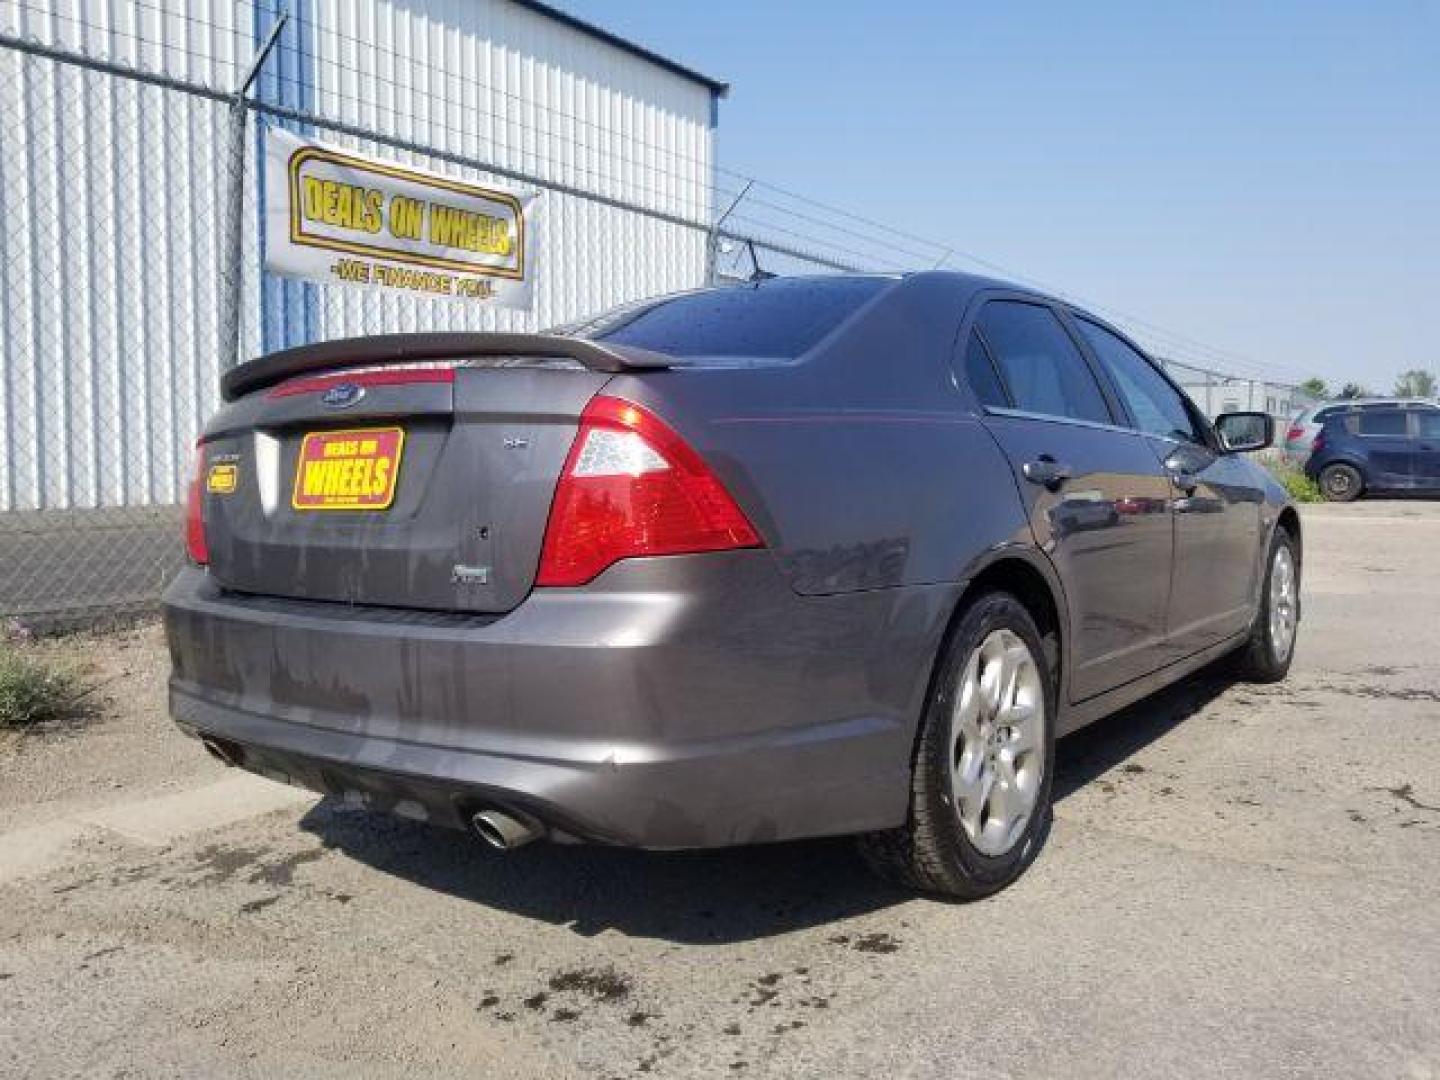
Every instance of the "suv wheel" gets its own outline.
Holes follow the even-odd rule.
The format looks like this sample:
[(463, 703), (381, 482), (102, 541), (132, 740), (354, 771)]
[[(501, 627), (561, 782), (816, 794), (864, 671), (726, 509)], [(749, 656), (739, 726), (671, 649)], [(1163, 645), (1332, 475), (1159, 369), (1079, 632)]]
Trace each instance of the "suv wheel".
[(1024, 606), (1008, 593), (992, 591), (972, 603), (949, 638), (943, 652), (917, 742), (908, 823), (902, 828), (862, 837), (860, 847), (868, 862), (885, 876), (925, 892), (969, 900), (990, 895), (1014, 881), (1034, 859), (1048, 830), (1054, 754), (1055, 679), (1034, 620)]
[(1256, 682), (1278, 682), (1287, 676), (1293, 657), (1300, 610), (1299, 588), (1300, 580), (1299, 563), (1294, 540), (1286, 529), (1277, 527), (1272, 541), (1257, 614), (1248, 642), (1239, 653), (1238, 676)]
[(1360, 495), (1363, 487), (1361, 475), (1354, 467), (1344, 464), (1336, 464), (1325, 467), (1319, 474), (1318, 482), (1322, 495), (1329, 501), (1345, 502), (1352, 501)]

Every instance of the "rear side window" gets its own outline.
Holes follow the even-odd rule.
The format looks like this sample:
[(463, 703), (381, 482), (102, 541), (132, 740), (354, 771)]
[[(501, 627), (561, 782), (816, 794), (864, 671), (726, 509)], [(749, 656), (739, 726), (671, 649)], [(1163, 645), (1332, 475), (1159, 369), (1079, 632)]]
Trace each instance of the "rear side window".
[(1181, 394), (1157, 372), (1147, 359), (1122, 339), (1104, 328), (1083, 318), (1076, 318), (1081, 333), (1109, 372), (1140, 430), (1150, 434), (1203, 445), (1203, 441)]
[(1098, 383), (1071, 338), (1048, 308), (1025, 302), (991, 301), (981, 310), (978, 325), (1016, 409), (1034, 413), (1111, 424), (1112, 419)]
[(875, 295), (894, 284), (892, 279), (873, 277), (838, 277), (831, 279), (775, 279), (753, 284), (679, 294), (629, 304), (591, 320), (555, 329), (553, 333), (633, 346), (675, 356), (791, 359), (807, 351)]
[(978, 335), (971, 333), (965, 357), (965, 375), (970, 386), (982, 404), (990, 408), (1003, 408), (1010, 404), (988, 351)]
[(1415, 413), (1418, 424), (1418, 429), (1420, 437), (1428, 439), (1440, 439), (1440, 412), (1426, 410)]
[(1405, 413), (1393, 410), (1377, 411), (1361, 411), (1356, 418), (1357, 424), (1356, 429), (1360, 435), (1379, 436), (1405, 436), (1407, 432), (1407, 418)]

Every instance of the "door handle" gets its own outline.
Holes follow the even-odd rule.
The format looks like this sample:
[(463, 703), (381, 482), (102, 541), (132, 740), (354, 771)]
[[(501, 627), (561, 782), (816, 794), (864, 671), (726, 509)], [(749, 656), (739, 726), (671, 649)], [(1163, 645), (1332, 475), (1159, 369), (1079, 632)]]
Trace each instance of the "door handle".
[(1071, 466), (1057, 461), (1049, 455), (1041, 455), (1038, 460), (1027, 462), (1022, 466), (1022, 473), (1028, 481), (1041, 485), (1052, 491), (1058, 488), (1074, 474)]

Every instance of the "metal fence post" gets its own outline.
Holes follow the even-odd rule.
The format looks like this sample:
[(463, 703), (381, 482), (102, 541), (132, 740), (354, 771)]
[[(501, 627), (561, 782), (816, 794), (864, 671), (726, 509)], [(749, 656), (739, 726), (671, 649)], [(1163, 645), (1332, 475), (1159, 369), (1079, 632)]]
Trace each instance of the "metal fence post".
[(245, 190), (245, 160), (248, 106), (248, 93), (288, 19), (288, 14), (282, 11), (253, 60), (231, 101), (228, 112), (225, 157), (228, 184), (219, 252), (218, 350), (222, 370), (228, 370), (239, 362), (241, 339), (240, 321), (244, 282), (243, 214)]
[(706, 274), (706, 285), (715, 285), (718, 269), (718, 260), (721, 228), (748, 193), (755, 182), (751, 179), (747, 181), (744, 187), (711, 227), (707, 235)]

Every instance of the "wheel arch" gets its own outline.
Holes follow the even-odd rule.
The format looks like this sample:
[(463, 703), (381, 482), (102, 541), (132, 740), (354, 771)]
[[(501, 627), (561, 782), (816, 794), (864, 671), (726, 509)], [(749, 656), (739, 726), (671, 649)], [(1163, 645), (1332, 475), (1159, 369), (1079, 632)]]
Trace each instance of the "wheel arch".
[[(1293, 544), (1295, 568), (1297, 579), (1297, 609), (1303, 611), (1303, 601), (1298, 590), (1298, 585), (1304, 581), (1304, 550), (1303, 535), (1300, 515), (1294, 504), (1284, 506), (1276, 518), (1275, 530), (1284, 530), (1289, 536)], [(1271, 546), (1267, 544), (1267, 553)]]
[(1301, 520), (1297, 509), (1292, 505), (1287, 505), (1281, 509), (1276, 520), (1276, 529), (1283, 529), (1289, 533), (1295, 545), (1297, 561), (1303, 557), (1303, 538)]
[(979, 596), (991, 591), (1006, 591), (1017, 598), (1035, 621), (1047, 651), (1046, 659), (1055, 678), (1060, 708), (1064, 708), (1068, 696), (1065, 685), (1069, 658), (1068, 609), (1063, 588), (1052, 565), (1039, 551), (1013, 544), (992, 550), (980, 558), (969, 568), (964, 587), (951, 610), (940, 647), (932, 661), (932, 669), (926, 699), (928, 703), (940, 661), (956, 628), (969, 606)]

